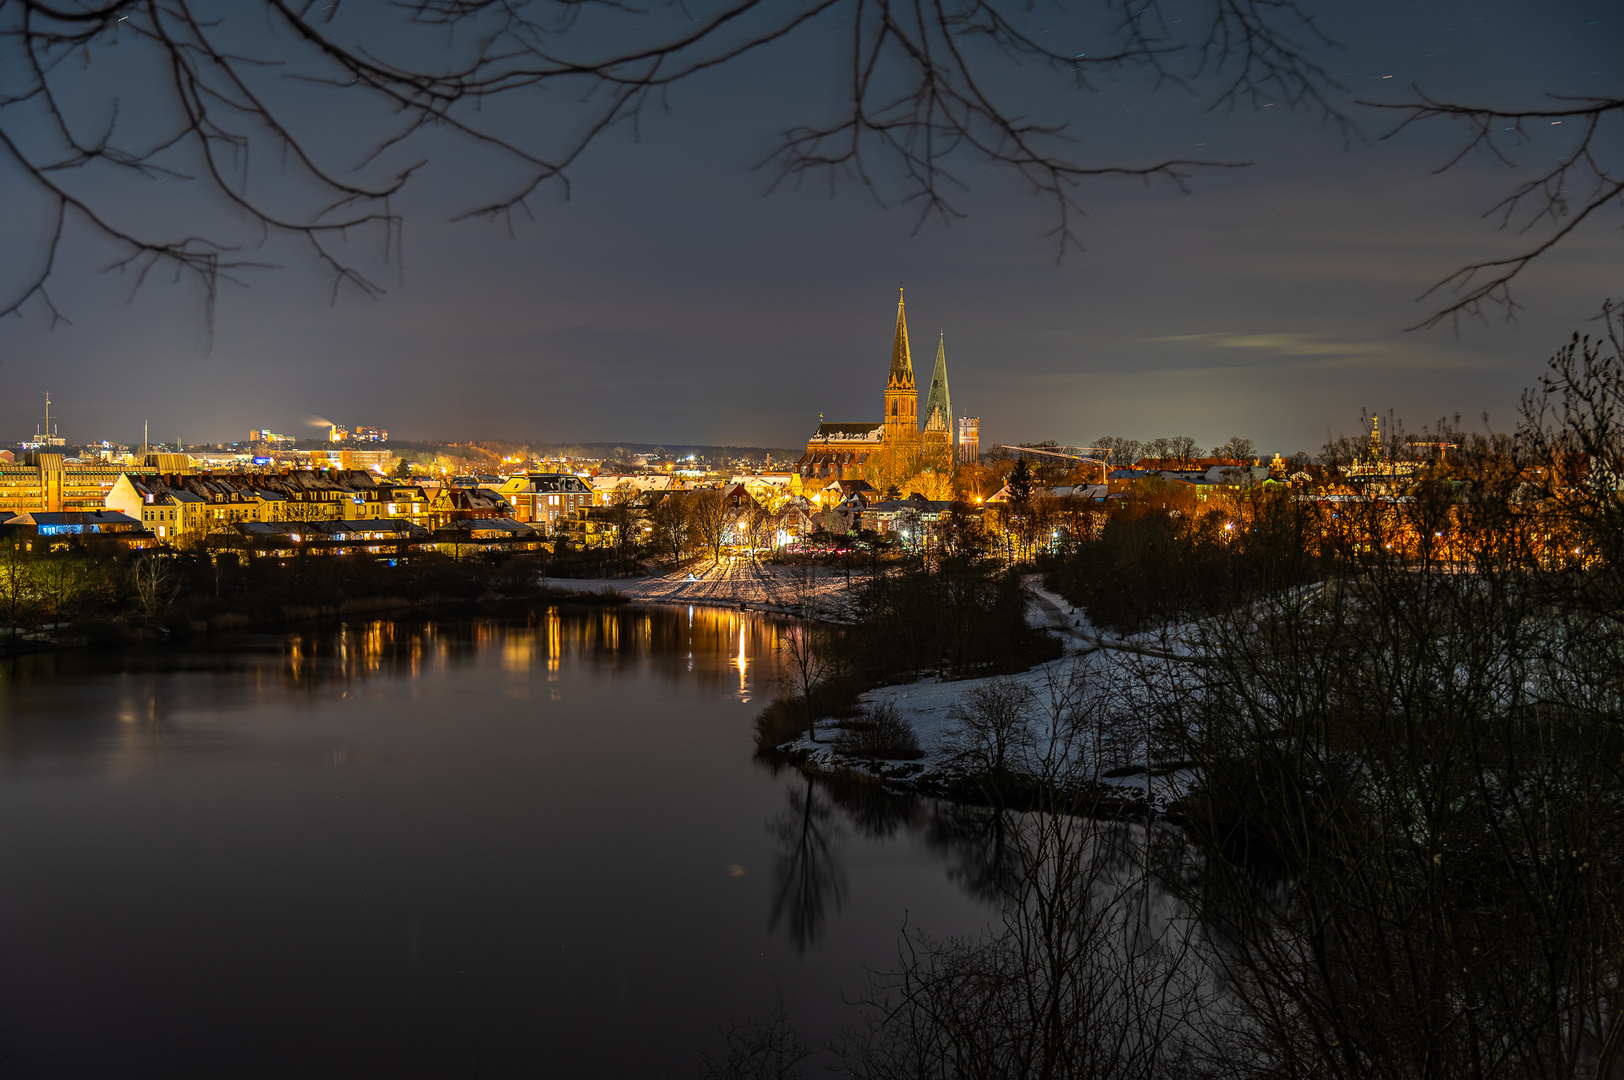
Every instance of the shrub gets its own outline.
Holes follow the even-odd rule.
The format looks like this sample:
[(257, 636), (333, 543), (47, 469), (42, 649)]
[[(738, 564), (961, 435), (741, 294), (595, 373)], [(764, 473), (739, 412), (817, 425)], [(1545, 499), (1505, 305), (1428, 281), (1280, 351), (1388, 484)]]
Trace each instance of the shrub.
[(883, 703), (866, 709), (859, 719), (848, 722), (834, 744), (837, 751), (843, 754), (892, 760), (918, 759), (922, 754), (916, 735), (908, 721), (902, 717), (891, 703)]
[(757, 749), (768, 750), (798, 738), (806, 732), (804, 708), (799, 702), (777, 697), (763, 708), (754, 721)]
[(755, 717), (754, 726), (758, 750), (768, 750), (807, 734), (809, 714), (818, 719), (848, 717), (856, 715), (858, 696), (865, 687), (850, 678), (831, 678), (813, 689), (810, 701), (787, 686), (780, 686), (780, 693)]

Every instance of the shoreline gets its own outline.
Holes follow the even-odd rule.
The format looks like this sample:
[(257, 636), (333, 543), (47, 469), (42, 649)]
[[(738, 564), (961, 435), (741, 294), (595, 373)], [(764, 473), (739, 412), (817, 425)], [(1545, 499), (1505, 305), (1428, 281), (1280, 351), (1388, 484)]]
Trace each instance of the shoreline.
[(0, 639), (0, 660), (54, 651), (146, 645), (240, 632), (267, 632), (336, 624), (352, 618), (408, 617), (450, 608), (475, 609), (518, 608), (557, 603), (588, 603), (620, 605), (632, 602), (615, 594), (582, 590), (567, 590), (545, 587), (530, 596), (461, 598), (432, 596), (416, 600), (393, 596), (347, 601), (337, 605), (288, 605), (276, 616), (254, 618), (235, 612), (218, 613), (207, 619), (190, 620), (186, 626), (133, 627), (107, 622), (71, 624), (64, 627), (33, 631), (15, 638)]

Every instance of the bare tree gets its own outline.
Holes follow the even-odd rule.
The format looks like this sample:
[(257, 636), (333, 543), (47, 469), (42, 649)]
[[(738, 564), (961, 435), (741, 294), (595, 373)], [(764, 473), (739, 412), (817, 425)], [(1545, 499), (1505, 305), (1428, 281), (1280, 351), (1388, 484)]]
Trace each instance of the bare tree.
[(1604, 333), (1596, 339), (1577, 335), (1551, 359), (1539, 386), (1524, 393), (1518, 436), (1521, 451), (1537, 470), (1531, 473), (1547, 510), (1579, 539), (1581, 557), (1585, 548), (1611, 568), (1624, 567), (1624, 504), (1619, 493), (1624, 484), (1624, 344), (1618, 309), (1609, 301), (1603, 307)]
[(945, 742), (952, 756), (976, 773), (998, 779), (1025, 765), (1034, 744), (1033, 710), (1037, 704), (1031, 691), (1020, 681), (1008, 678), (996, 678), (969, 691), (962, 706), (954, 706), (951, 715), (953, 725)]
[(720, 562), (722, 548), (726, 542), (737, 515), (728, 504), (725, 493), (719, 489), (706, 489), (691, 493), (687, 498), (688, 522), (689, 537), (700, 546), (708, 550), (714, 562)]
[(1168, 438), (1169, 456), (1173, 458), (1180, 469), (1187, 469), (1192, 467), (1193, 461), (1202, 455), (1200, 449), (1192, 437), (1185, 435)]
[(805, 711), (806, 731), (809, 738), (817, 742), (816, 720), (822, 704), (820, 692), (827, 686), (838, 670), (837, 660), (824, 638), (829, 632), (825, 624), (803, 615), (787, 626), (777, 640), (783, 662), (779, 678), (787, 698), (798, 699)]
[(1130, 468), (1138, 459), (1142, 451), (1142, 444), (1137, 440), (1104, 434), (1094, 440), (1094, 446), (1102, 451), (1108, 451), (1104, 459), (1111, 468)]
[(724, 1045), (722, 1057), (702, 1053), (698, 1062), (701, 1080), (798, 1080), (806, 1075), (801, 1065), (816, 1051), (799, 1036), (780, 1009), (764, 1020), (739, 1022), (727, 1025), (721, 1029)]
[(691, 550), (691, 517), (688, 498), (685, 493), (664, 493), (650, 513), (650, 523), (654, 542), (659, 549), (668, 553), (673, 560), (680, 559)]
[(130, 583), (142, 616), (149, 624), (157, 622), (167, 610), (180, 583), (168, 560), (158, 556), (147, 555), (136, 559), (130, 570)]

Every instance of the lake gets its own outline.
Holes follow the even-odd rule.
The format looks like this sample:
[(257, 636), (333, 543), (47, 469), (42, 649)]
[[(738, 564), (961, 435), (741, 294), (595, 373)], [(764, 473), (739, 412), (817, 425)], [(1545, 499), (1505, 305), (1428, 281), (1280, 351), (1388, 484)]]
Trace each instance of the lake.
[(721, 610), (562, 605), (510, 618), (382, 620), (280, 635), (246, 635), (166, 648), (34, 655), (0, 663), (0, 1077), (211, 1076), (663, 1077), (692, 1075), (697, 1052), (718, 1047), (718, 1025), (784, 1008), (809, 1035), (828, 1034), (856, 1019), (840, 999), (865, 987), (865, 968), (893, 965), (900, 928), (972, 934), (995, 914), (972, 890), (974, 853), (955, 840), (944, 808), (867, 789), (823, 788), (754, 760), (751, 721), (771, 693), (780, 625), (769, 616)]

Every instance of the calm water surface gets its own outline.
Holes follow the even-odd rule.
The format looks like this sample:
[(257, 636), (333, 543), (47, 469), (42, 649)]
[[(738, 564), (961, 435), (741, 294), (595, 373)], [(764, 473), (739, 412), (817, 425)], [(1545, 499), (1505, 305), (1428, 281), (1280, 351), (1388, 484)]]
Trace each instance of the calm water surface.
[(688, 1075), (722, 1022), (783, 1007), (814, 1035), (851, 1023), (839, 996), (862, 989), (865, 968), (891, 964), (902, 922), (943, 934), (975, 931), (991, 914), (963, 883), (976, 876), (936, 806), (859, 791), (821, 788), (753, 762), (750, 722), (771, 689), (775, 622), (725, 610), (560, 607), (515, 620), (383, 621), (178, 650), (31, 656), (0, 667), (0, 1077), (460, 1076), (659, 1077)]

